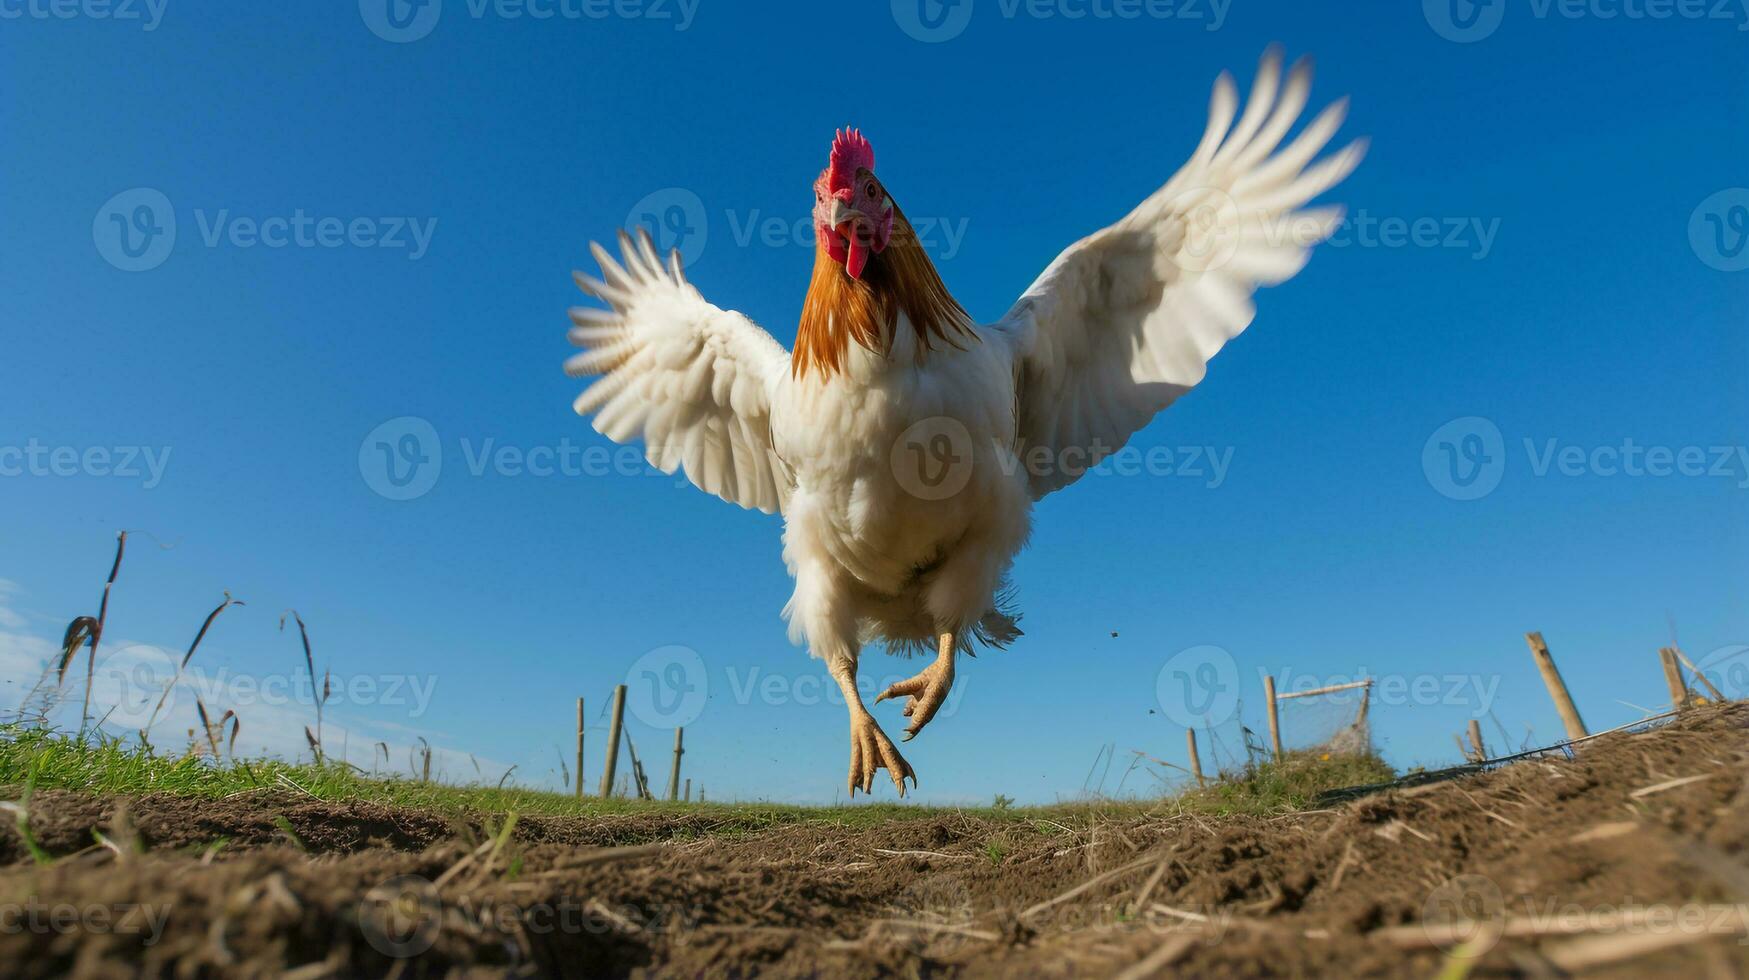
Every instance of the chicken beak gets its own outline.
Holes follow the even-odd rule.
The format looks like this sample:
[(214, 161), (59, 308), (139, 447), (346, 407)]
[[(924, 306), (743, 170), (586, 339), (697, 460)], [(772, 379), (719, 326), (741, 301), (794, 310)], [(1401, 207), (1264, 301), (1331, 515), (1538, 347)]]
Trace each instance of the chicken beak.
[(844, 238), (846, 244), (845, 267), (847, 273), (854, 279), (861, 279), (869, 256), (869, 234), (867, 218), (864, 214), (840, 199), (834, 198), (829, 219), (835, 232)]
[(841, 199), (833, 198), (830, 216), (830, 225), (848, 238), (851, 237), (842, 230), (845, 224), (854, 224), (855, 220), (865, 217), (860, 212)]

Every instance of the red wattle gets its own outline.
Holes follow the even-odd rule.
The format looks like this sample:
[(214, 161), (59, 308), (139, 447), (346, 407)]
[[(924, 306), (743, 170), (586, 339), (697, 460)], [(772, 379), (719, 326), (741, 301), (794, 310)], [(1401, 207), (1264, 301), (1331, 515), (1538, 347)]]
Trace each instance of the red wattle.
[(854, 279), (861, 279), (869, 254), (868, 246), (863, 243), (859, 237), (853, 236), (849, 239), (849, 247), (845, 264), (847, 273)]

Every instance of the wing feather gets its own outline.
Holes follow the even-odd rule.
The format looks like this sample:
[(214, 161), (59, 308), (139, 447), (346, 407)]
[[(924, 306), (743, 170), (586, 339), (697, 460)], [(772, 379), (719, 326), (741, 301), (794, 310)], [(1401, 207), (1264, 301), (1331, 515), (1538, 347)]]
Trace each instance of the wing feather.
[[(1346, 116), (1346, 99), (1321, 111), (1284, 149), (1280, 146), (1310, 100), (1311, 62), (1303, 58), (1284, 74), (1280, 50), (1273, 48), (1263, 56), (1250, 98), (1241, 114), (1234, 79), (1222, 72), (1211, 93), (1208, 125), (1190, 159), (1176, 174), (1120, 221), (1067, 248), (993, 329), (1013, 345), (1020, 392), (1018, 436), (1035, 498), (1074, 482), (1085, 470), (1071, 462), (1085, 458), (1089, 465), (1121, 447), (1135, 431), (1205, 377), (1208, 362), (1255, 318), (1255, 289), (1285, 281), (1304, 268), (1311, 247), (1329, 237), (1341, 221), (1341, 208), (1305, 206), (1348, 177), (1366, 152), (1362, 140), (1319, 159)], [(1050, 450), (1043, 466), (1033, 463), (1036, 446)]]
[(665, 474), (682, 471), (695, 486), (737, 505), (770, 513), (781, 509), (789, 494), (782, 468), (773, 464), (770, 420), (773, 390), (788, 376), (789, 354), (768, 334), (745, 317), (710, 304), (686, 281), (677, 251), (663, 261), (646, 234), (635, 239), (622, 233), (618, 258), (595, 242), (589, 248), (600, 269), (599, 279), (580, 272), (573, 275), (581, 290), (609, 304), (607, 309), (580, 307), (571, 310), (570, 341), (583, 349), (565, 362), (570, 375), (599, 375), (572, 403), (579, 415), (593, 415), (592, 427), (614, 442), (644, 441), (646, 461)]

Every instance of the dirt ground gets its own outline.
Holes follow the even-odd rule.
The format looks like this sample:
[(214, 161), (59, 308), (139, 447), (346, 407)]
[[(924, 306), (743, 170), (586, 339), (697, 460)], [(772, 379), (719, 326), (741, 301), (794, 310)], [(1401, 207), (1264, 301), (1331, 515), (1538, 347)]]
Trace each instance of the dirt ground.
[[(149, 796), (123, 800), (44, 792), (31, 801), (34, 836), (52, 854), (87, 853), (38, 867), (10, 825), (0, 836), (0, 960), (7, 975), (503, 976), (508, 974), (750, 976), (1437, 976), (1456, 950), (1476, 958), (1469, 975), (1743, 976), (1749, 973), (1749, 704), (1697, 708), (1661, 728), (1603, 736), (1564, 753), (1275, 818), (1198, 816), (1162, 806), (1071, 826), (1048, 818), (928, 815), (855, 830), (824, 821), (729, 835), (715, 833), (708, 810), (602, 818), (524, 818), (503, 841), (486, 826), (382, 807), (261, 794), (218, 802)], [(143, 843), (144, 854), (91, 847), (93, 829)]]

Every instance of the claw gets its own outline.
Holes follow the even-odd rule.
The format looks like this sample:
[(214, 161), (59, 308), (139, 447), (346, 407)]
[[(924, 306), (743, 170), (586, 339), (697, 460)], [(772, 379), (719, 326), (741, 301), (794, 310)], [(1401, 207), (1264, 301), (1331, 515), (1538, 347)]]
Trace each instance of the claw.
[(849, 775), (850, 794), (853, 798), (858, 788), (871, 795), (876, 770), (886, 768), (901, 798), (906, 794), (906, 778), (915, 786), (917, 779), (914, 771), (873, 719), (865, 711), (851, 715), (851, 761)]
[(923, 692), (929, 681), (928, 671), (926, 670), (906, 680), (897, 682), (891, 685), (875, 699), (877, 704), (887, 699), (902, 696), (914, 696)]
[(902, 713), (904, 717), (913, 718), (901, 741), (910, 741), (930, 722), (945, 702), (954, 682), (954, 671), (951, 656), (938, 660), (913, 677), (893, 684), (876, 699), (876, 703), (890, 698), (905, 696), (909, 698)]

